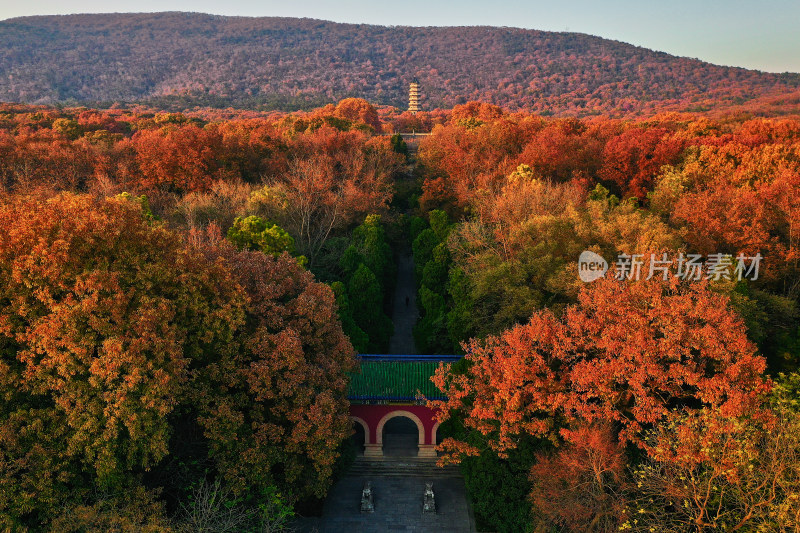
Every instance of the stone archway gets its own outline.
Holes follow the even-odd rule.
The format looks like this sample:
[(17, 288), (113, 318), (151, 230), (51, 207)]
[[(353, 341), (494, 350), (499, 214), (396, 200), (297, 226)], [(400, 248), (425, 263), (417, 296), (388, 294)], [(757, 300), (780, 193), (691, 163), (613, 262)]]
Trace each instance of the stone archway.
[[(435, 418), (436, 412), (425, 406), (405, 404), (401, 405), (383, 404), (351, 404), (350, 409), (351, 417), (358, 420), (353, 422), (359, 434), (364, 426), (369, 429), (364, 433), (368, 435), (364, 448), (364, 456), (368, 458), (378, 458), (383, 457), (384, 437), (386, 424), (402, 416), (405, 424), (404, 433), (409, 444), (416, 446), (418, 451), (415, 455), (421, 458), (433, 458), (437, 456), (434, 442), (432, 438), (432, 430), (436, 422)], [(399, 420), (390, 425), (389, 429), (392, 434), (397, 434), (398, 425), (403, 423)]]
[(437, 446), (440, 445), (443, 439), (441, 435), (439, 435), (440, 422), (436, 421), (431, 431), (431, 436), (432, 456), (439, 457), (440, 453), (436, 449)]
[(365, 437), (365, 445), (370, 445), (370, 432), (368, 424), (362, 419), (356, 416), (351, 416), (351, 418), (354, 422), (359, 424), (363, 428)]
[(363, 419), (356, 417), (351, 417), (354, 432), (349, 441), (353, 447), (354, 451), (357, 456), (363, 456), (369, 444), (369, 428), (367, 424)]
[(414, 457), (418, 456), (419, 450), (419, 431), (414, 421), (404, 416), (396, 416), (386, 422), (382, 429), (382, 452), (385, 457)]
[(423, 423), (417, 415), (411, 412), (404, 410), (393, 410), (385, 415), (379, 422), (376, 428), (376, 444), (371, 447), (381, 451), (381, 455), (384, 455), (383, 451), (384, 443), (384, 429), (388, 421), (396, 418), (401, 417), (411, 420), (415, 425), (417, 429), (417, 436), (416, 440), (417, 446), (417, 457), (436, 457), (436, 453), (434, 447), (426, 437), (426, 432)]
[(424, 426), (418, 416), (408, 411), (402, 410), (393, 410), (385, 415), (379, 422), (376, 429), (376, 444), (381, 445), (383, 444), (383, 430), (386, 423), (390, 420), (396, 417), (404, 417), (413, 421), (418, 429), (418, 445), (426, 444)]

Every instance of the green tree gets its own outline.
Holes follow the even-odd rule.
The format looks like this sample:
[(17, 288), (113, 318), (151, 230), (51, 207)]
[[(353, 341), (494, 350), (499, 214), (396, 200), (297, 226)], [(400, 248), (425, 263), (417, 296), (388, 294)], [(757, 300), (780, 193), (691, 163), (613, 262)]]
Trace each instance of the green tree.
[(249, 216), (244, 218), (237, 217), (233, 225), (228, 231), (227, 236), (239, 249), (257, 250), (270, 255), (277, 256), (284, 252), (294, 253), (294, 239), (284, 230), (277, 225), (257, 216)]
[(450, 353), (453, 348), (447, 333), (447, 325), (446, 321), (447, 311), (445, 300), (441, 294), (433, 291), (423, 285), (419, 291), (420, 306), (423, 311), (423, 315), (415, 326), (413, 331), (417, 348), (424, 353)]
[(348, 282), (348, 291), (353, 317), (356, 323), (367, 335), (369, 339), (368, 348), (371, 353), (381, 353), (388, 349), (389, 340), (393, 332), (393, 325), (390, 319), (383, 312), (383, 294), (378, 279), (369, 267), (361, 263)]
[(447, 331), (447, 316), (450, 298), (447, 292), (448, 273), (451, 263), (450, 256), (446, 241), (452, 227), (445, 212), (440, 210), (434, 210), (429, 213), (430, 228), (420, 229), (421, 224), (417, 223), (418, 232), (412, 246), (419, 289), (418, 303), (421, 311), (421, 317), (414, 329), (415, 340), (418, 348), (425, 353), (452, 353), (454, 349)]
[(412, 243), (422, 231), (430, 227), (427, 221), (423, 217), (415, 216), (410, 219), (409, 228), (410, 232), (410, 236)]
[(505, 533), (527, 533), (533, 531), (533, 523), (529, 495), (531, 491), (530, 469), (535, 460), (535, 454), (548, 446), (546, 442), (531, 438), (521, 440), (518, 447), (510, 452), (508, 458), (500, 458), (489, 450), (485, 438), (479, 433), (465, 427), (462, 419), (456, 417), (441, 424), (438, 432), (446, 438), (454, 438), (467, 441), (476, 448), (486, 450), (481, 454), (464, 458), (458, 466), (464, 478), (465, 486), (471, 500), (479, 531), (495, 531)]
[(400, 133), (392, 135), (390, 139), (391, 145), (393, 151), (407, 157), (409, 152), (408, 151), (408, 147)]
[(369, 348), (369, 338), (365, 332), (356, 324), (350, 302), (345, 285), (340, 281), (336, 281), (331, 284), (331, 288), (335, 294), (339, 317), (342, 323), (342, 327), (344, 332), (349, 338), (355, 350), (360, 353), (366, 353)]
[(387, 239), (380, 215), (371, 214), (366, 217), (364, 222), (353, 230), (351, 244), (360, 255), (361, 261), (375, 274), (381, 285), (383, 292), (388, 293), (393, 287), (396, 274), (396, 268), (394, 264), (392, 251)]
[(429, 214), (429, 218), (430, 226), (438, 238), (440, 242), (444, 242), (447, 238), (447, 236), (452, 226), (449, 221), (447, 213), (441, 210), (432, 210)]
[(73, 119), (67, 118), (61, 118), (54, 120), (52, 129), (60, 133), (70, 140), (76, 140), (81, 136), (82, 132), (81, 128), (78, 123), (78, 122)]
[(152, 212), (147, 196), (143, 194), (138, 196), (132, 196), (129, 192), (124, 192), (116, 196), (119, 198), (134, 202), (135, 202), (140, 206), (144, 216), (146, 219), (155, 221), (160, 219), (156, 216)]
[(422, 276), (422, 272), (425, 266), (432, 258), (433, 250), (441, 241), (434, 231), (431, 228), (421, 231), (412, 243), (412, 249), (415, 265), (416, 274), (418, 281)]
[[(379, 215), (368, 215), (363, 223), (353, 230), (350, 244), (341, 256), (340, 265), (346, 281), (348, 306), (357, 329), (351, 329), (361, 350), (367, 349), (373, 353), (386, 351), (393, 329), (391, 321), (384, 312), (389, 294), (393, 291), (396, 274), (392, 251)], [(367, 334), (368, 340), (365, 347), (359, 334), (359, 330)]]

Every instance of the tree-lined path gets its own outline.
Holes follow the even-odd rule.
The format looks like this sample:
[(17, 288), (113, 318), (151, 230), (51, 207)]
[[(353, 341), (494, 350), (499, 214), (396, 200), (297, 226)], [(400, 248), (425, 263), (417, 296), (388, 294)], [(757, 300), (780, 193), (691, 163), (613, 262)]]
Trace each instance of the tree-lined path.
[[(394, 333), (390, 340), (389, 354), (398, 355), (417, 355), (417, 351), (412, 330), (420, 317), (416, 303), (416, 291), (415, 268), (410, 243), (405, 244), (397, 256), (397, 278), (392, 316), (394, 327)], [(403, 138), (411, 158), (411, 167), (408, 174), (408, 179), (413, 180), (413, 169), (416, 164), (416, 153), (420, 139), (430, 134), (420, 134), (410, 135), (404, 134)], [(406, 215), (412, 215), (408, 211)]]
[[(402, 531), (406, 532), (469, 533), (475, 531), (475, 520), (468, 501), (463, 477), (457, 467), (437, 468), (434, 458), (420, 452), (436, 443), (436, 427), (422, 427), (419, 438), (414, 422), (404, 415), (413, 416), (408, 410), (427, 409), (414, 404), (414, 394), (430, 385), (427, 376), (420, 377), (418, 372), (398, 372), (379, 365), (420, 365), (413, 333), (419, 315), (416, 298), (415, 266), (410, 244), (405, 241), (397, 255), (397, 275), (392, 313), (394, 329), (390, 342), (388, 355), (362, 355), (362, 373), (350, 386), (349, 400), (354, 403), (351, 409), (354, 419), (366, 424), (366, 445), (375, 454), (361, 451), (348, 473), (331, 488), (325, 501), (321, 517), (297, 519), (293, 525), (302, 533)], [(385, 424), (379, 422), (377, 430), (369, 426), (370, 410), (391, 408), (392, 404), (404, 414)], [(361, 490), (367, 480), (371, 483), (375, 496), (375, 513), (360, 513)], [(434, 514), (422, 512), (424, 482), (433, 482), (438, 511)], [(404, 136), (411, 154), (416, 154), (417, 139)], [(406, 422), (408, 431), (389, 427), (396, 422)], [(432, 442), (423, 436), (433, 432)], [(426, 396), (431, 397), (436, 392), (426, 391)]]

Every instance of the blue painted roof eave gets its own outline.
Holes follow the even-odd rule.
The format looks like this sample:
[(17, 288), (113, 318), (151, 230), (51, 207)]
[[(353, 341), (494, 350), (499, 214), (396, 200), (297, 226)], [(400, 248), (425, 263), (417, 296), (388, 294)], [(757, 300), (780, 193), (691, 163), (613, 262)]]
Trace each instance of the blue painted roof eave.
[(413, 355), (391, 354), (357, 354), (360, 359), (376, 361), (408, 361), (406, 362), (423, 361), (427, 362), (434, 361), (438, 361), (451, 362), (460, 360), (463, 356), (461, 355)]
[[(421, 399), (415, 396), (400, 396), (378, 395), (370, 395), (366, 396), (348, 396), (347, 399), (351, 401), (405, 401), (415, 401)], [(441, 400), (443, 401), (447, 399), (445, 396), (437, 396), (435, 397), (425, 397), (424, 400)]]

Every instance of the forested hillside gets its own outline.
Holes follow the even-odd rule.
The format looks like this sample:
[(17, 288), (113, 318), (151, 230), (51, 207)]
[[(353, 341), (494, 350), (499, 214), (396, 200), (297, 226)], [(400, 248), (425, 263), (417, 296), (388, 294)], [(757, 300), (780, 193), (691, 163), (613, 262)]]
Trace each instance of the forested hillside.
[(668, 109), (694, 111), (768, 101), (774, 106), (797, 103), (798, 75), (764, 73), (709, 64), (587, 35), (492, 27), (416, 28), (342, 24), (309, 19), (224, 17), (190, 13), (164, 13), (156, 14), (111, 14), (29, 17), (0, 21), (0, 101), (36, 103), (64, 102), (101, 105), (144, 101), (163, 107), (185, 108), (194, 105), (292, 110), (313, 107), (347, 97), (361, 97), (380, 105), (404, 106), (408, 81), (416, 77), (422, 83), (425, 108), (447, 108), (471, 100), (481, 100), (510, 108), (563, 115), (630, 114)]

